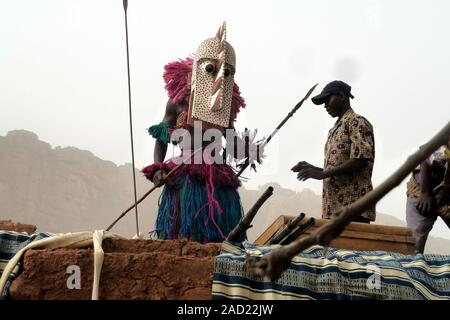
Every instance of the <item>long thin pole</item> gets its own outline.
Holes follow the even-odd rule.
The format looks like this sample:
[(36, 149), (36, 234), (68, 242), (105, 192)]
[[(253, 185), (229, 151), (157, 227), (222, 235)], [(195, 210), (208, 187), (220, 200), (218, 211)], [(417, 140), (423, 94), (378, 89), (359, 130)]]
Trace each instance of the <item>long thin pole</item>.
[[(281, 122), (276, 128), (262, 144), (260, 148), (264, 148), (270, 141), (281, 128), (294, 114), (301, 106), (305, 100), (307, 100), (318, 84), (317, 82), (310, 90), (309, 90), (303, 99), (299, 102), (297, 104), (288, 114)], [(249, 165), (249, 162), (246, 162), (238, 173), (237, 176), (238, 177), (244, 172)]]
[(134, 190), (135, 214), (136, 224), (137, 236), (139, 236), (139, 228), (137, 200), (137, 196), (135, 170), (134, 148), (133, 129), (132, 122), (133, 124), (132, 117), (132, 113), (131, 92), (130, 71), (129, 56), (128, 33), (127, 12), (128, 0), (123, 0), (124, 13), (125, 17), (126, 44), (127, 58), (127, 63), (128, 85), (128, 89), (129, 111), (129, 122), (131, 143), (132, 165), (133, 182)]

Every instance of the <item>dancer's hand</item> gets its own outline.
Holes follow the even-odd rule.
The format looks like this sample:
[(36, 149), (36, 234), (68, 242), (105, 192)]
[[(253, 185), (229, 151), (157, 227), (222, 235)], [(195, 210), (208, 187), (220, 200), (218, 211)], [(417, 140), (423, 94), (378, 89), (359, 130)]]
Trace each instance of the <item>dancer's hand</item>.
[(163, 176), (165, 172), (162, 170), (158, 170), (154, 175), (152, 181), (156, 187), (158, 187), (162, 186), (163, 182)]
[(158, 170), (154, 175), (152, 181), (156, 187), (160, 187), (164, 184), (166, 184), (169, 186), (173, 186), (175, 183), (174, 179), (171, 177), (167, 178), (164, 182), (164, 177), (167, 173), (166, 171), (162, 170)]

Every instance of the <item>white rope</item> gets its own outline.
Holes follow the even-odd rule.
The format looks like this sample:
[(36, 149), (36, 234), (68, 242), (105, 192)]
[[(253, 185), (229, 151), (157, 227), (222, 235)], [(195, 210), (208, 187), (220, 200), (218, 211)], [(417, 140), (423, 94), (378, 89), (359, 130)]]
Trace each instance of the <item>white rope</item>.
[(92, 231), (62, 234), (56, 234), (46, 238), (31, 243), (17, 252), (11, 260), (7, 264), (0, 279), (0, 293), (3, 292), (8, 278), (11, 273), (27, 250), (38, 248), (43, 249), (70, 248), (84, 248), (93, 245), (94, 247), (94, 276), (92, 292), (92, 299), (97, 301), (98, 297), (100, 278), (104, 256), (104, 252), (102, 248), (102, 243), (103, 239), (112, 238), (118, 238), (125, 239), (125, 238), (108, 232), (103, 230)]

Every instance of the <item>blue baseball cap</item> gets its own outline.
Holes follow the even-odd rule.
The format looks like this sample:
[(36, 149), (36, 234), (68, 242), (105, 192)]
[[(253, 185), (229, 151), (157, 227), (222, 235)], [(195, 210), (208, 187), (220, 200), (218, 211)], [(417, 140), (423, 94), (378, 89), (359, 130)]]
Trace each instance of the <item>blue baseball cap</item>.
[(328, 97), (334, 94), (341, 93), (342, 93), (353, 99), (354, 97), (351, 93), (351, 86), (342, 81), (338, 80), (336, 80), (327, 84), (323, 89), (321, 93), (311, 99), (314, 104), (319, 105), (323, 104), (327, 101)]

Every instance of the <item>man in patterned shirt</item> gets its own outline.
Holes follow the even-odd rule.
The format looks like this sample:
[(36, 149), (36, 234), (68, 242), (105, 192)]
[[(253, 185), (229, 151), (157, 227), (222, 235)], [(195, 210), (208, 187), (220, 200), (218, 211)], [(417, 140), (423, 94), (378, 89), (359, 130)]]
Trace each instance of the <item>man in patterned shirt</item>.
[(449, 212), (450, 198), (449, 193), (450, 189), (450, 173), (449, 169), (450, 157), (450, 139), (446, 145), (442, 146), (423, 162), (420, 167), (415, 169), (407, 185), (407, 195), (406, 216), (407, 226), (411, 229), (413, 236), (416, 240), (415, 248), (417, 253), (423, 253), (428, 236), (439, 215), (450, 229), (450, 216)]
[[(317, 105), (324, 104), (329, 116), (338, 118), (334, 126), (330, 129), (325, 147), (324, 167), (320, 168), (303, 161), (294, 166), (291, 170), (298, 173), (297, 177), (299, 181), (304, 181), (310, 178), (319, 180), (323, 180), (322, 209), (322, 217), (327, 220), (337, 216), (342, 208), (352, 203), (373, 189), (371, 179), (375, 155), (373, 127), (368, 120), (354, 112), (350, 105), (350, 98), (354, 98), (349, 85), (341, 81), (333, 81), (326, 85), (320, 94), (312, 98), (313, 103)], [(368, 223), (375, 220), (375, 208), (370, 208), (353, 221)]]

